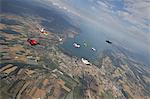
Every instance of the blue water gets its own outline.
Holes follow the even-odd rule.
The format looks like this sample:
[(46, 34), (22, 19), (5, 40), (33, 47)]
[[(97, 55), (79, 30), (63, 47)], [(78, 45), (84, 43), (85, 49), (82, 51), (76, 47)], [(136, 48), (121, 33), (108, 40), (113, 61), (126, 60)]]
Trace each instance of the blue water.
[[(74, 38), (70, 38), (65, 41), (62, 45), (60, 45), (66, 53), (68, 53), (74, 56), (76, 56), (80, 58), (82, 57), (88, 59), (89, 61), (93, 61), (97, 59), (96, 58), (100, 56), (105, 49), (109, 48), (108, 44), (105, 43), (105, 41), (107, 38), (103, 32), (99, 29), (91, 26), (85, 22), (83, 22), (80, 24), (80, 28), (82, 32), (83, 33), (79, 33), (79, 35), (78, 35)], [(73, 45), (74, 41), (75, 42), (81, 45), (81, 47), (79, 48), (75, 48)], [(92, 47), (96, 49), (96, 51), (94, 51), (93, 52)], [(87, 45), (87, 47), (84, 46), (84, 41)]]

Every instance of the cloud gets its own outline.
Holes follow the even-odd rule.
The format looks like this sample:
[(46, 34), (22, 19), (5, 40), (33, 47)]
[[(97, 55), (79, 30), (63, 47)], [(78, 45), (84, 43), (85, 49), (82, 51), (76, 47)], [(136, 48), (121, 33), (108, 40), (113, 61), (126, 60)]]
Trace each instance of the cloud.
[(100, 27), (101, 29), (105, 31), (106, 35), (116, 38), (118, 41), (129, 40), (127, 41), (126, 41), (131, 48), (132, 46), (136, 49), (144, 50), (145, 51), (149, 49), (148, 46), (150, 43), (150, 41), (148, 37), (150, 34), (149, 25), (150, 27), (150, 17), (149, 13), (150, 9), (150, 1), (146, 0), (43, 0), (45, 1), (42, 0), (42, 2), (46, 2), (46, 4), (52, 3), (52, 4), (57, 6), (67, 12), (68, 12), (68, 16), (69, 16), (72, 18), (78, 17), (79, 19), (89, 21), (90, 23)]

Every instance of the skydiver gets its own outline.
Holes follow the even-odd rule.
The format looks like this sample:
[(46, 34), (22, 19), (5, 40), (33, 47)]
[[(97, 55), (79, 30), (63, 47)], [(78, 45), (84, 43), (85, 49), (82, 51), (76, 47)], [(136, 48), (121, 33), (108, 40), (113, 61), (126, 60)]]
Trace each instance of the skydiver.
[(112, 44), (112, 42), (108, 40), (106, 40), (107, 43)]
[(39, 44), (36, 40), (32, 39), (28, 39), (27, 41), (33, 46), (34, 45), (39, 45)]

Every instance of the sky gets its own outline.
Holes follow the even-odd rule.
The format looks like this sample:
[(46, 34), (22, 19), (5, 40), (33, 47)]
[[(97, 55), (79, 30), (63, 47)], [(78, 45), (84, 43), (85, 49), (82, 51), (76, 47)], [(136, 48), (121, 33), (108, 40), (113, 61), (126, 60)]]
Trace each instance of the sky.
[(150, 35), (150, 31), (149, 27), (150, 23), (150, 0), (38, 0), (48, 5), (52, 5), (63, 11), (65, 11), (70, 17), (75, 16), (79, 18), (87, 21), (93, 25), (100, 27), (105, 31), (106, 35), (110, 36), (120, 42), (120, 46), (122, 44), (128, 44), (128, 49), (132, 50), (134, 50), (129, 48), (134, 48), (144, 52), (144, 51), (150, 53), (150, 39), (149, 41)]

